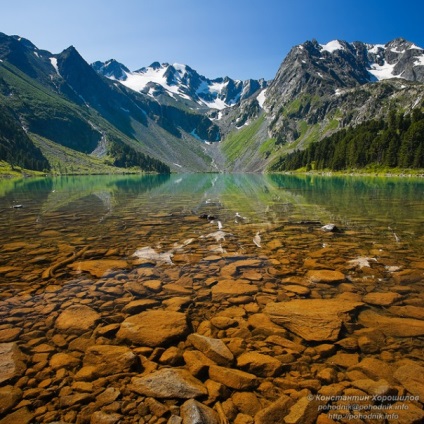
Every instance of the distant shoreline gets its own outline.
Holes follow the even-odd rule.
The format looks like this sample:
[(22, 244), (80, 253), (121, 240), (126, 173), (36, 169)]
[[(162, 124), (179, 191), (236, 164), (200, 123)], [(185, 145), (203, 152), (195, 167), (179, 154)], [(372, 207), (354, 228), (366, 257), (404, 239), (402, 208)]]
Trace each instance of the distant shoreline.
[(362, 172), (358, 171), (294, 171), (278, 172), (274, 174), (295, 175), (325, 176), (333, 177), (338, 176), (346, 176), (369, 177), (391, 177), (410, 178), (415, 177), (420, 178), (424, 178), (424, 170), (420, 169), (413, 172), (398, 171), (385, 171), (380, 172), (374, 171), (375, 172), (366, 171)]
[[(259, 174), (274, 175), (297, 175), (331, 177), (373, 177), (390, 178), (394, 177), (401, 178), (424, 178), (424, 170), (419, 169), (414, 172), (407, 172), (403, 171), (395, 172), (388, 172), (390, 171), (380, 172), (340, 171), (294, 171), (257, 173)], [(104, 173), (78, 173), (62, 174), (30, 173), (15, 174), (5, 173), (0, 173), (0, 180), (21, 179), (25, 178), (50, 177), (80, 176), (109, 175), (161, 175), (154, 173), (154, 174), (142, 172), (130, 172)]]

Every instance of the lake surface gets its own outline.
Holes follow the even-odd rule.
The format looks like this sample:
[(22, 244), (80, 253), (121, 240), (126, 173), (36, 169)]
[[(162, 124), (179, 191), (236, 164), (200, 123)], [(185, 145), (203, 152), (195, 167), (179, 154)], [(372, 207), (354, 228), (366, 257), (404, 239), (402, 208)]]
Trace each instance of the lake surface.
[[(418, 257), (423, 254), (424, 240), (424, 183), (423, 179), (262, 175), (189, 174), (165, 176), (74, 176), (52, 178), (0, 181), (0, 243), (2, 250), (0, 261), (0, 282), (8, 283), (42, 282), (43, 271), (83, 249), (91, 251), (89, 257), (98, 258), (110, 257), (129, 259), (137, 249), (149, 247), (157, 252), (169, 252), (178, 245), (192, 238), (199, 243), (185, 250), (187, 262), (200, 261), (215, 248), (217, 252), (252, 254), (276, 256), (268, 242), (286, 237), (284, 225), (300, 224), (299, 234), (305, 236), (293, 241), (292, 248), (307, 256), (310, 230), (332, 222), (343, 232), (344, 237), (333, 237), (332, 242), (347, 242), (348, 234), (355, 238), (354, 242), (369, 256), (372, 245), (391, 246), (392, 253), (402, 259), (404, 251)], [(60, 281), (77, 273), (66, 265), (59, 267), (54, 274)], [(208, 235), (219, 230), (232, 235), (219, 241)], [(340, 260), (348, 261), (355, 257), (355, 252), (340, 250)], [(261, 239), (259, 249), (252, 240), (258, 231)], [(321, 243), (321, 237), (315, 237), (314, 243)], [(199, 217), (210, 214), (209, 219)], [(216, 246), (208, 246), (212, 240)]]
[[(10, 400), (9, 422), (89, 422), (95, 410), (119, 412), (124, 423), (166, 422), (171, 414), (183, 415), (182, 401), (174, 390), (165, 404), (152, 403), (151, 395), (162, 401), (163, 393), (137, 388), (135, 384), (149, 384), (178, 369), (177, 387), (196, 376), (200, 387), (228, 386), (231, 390), (212, 389), (217, 397), (204, 400), (232, 422), (245, 405), (256, 404), (252, 416), (284, 398), (308, 413), (330, 415), (336, 410), (349, 422), (354, 414), (381, 407), (381, 401), (373, 401), (373, 394), (413, 394), (413, 401), (392, 405), (399, 422), (422, 422), (422, 387), (424, 340), (424, 181), (419, 179), (345, 178), (308, 176), (195, 174), (163, 176), (103, 176), (50, 178), (0, 181), (0, 343), (8, 375), (0, 381), (3, 392), (13, 389), (17, 397)], [(209, 343), (223, 347), (228, 358), (192, 359), (209, 352)], [(363, 410), (349, 403), (350, 395), (364, 394)], [(249, 399), (228, 410), (228, 401), (239, 396)], [(328, 410), (320, 410), (317, 394), (327, 396)], [(8, 356), (7, 349), (25, 353), (20, 362)], [(340, 403), (327, 395), (347, 395), (347, 404)], [(334, 223), (333, 231), (324, 231), (323, 226)], [(109, 403), (104, 408), (99, 395)], [(156, 418), (157, 405), (163, 405)]]

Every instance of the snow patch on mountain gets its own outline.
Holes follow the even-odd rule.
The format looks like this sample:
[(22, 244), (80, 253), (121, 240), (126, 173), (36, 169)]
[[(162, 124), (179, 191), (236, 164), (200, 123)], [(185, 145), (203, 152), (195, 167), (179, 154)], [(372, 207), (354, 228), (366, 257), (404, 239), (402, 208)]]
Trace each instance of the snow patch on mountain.
[(374, 45), (367, 45), (368, 52), (373, 54), (377, 54), (382, 50), (384, 50), (385, 46), (382, 44), (376, 44)]
[(417, 57), (414, 62), (415, 66), (424, 66), (424, 55)]
[(378, 81), (395, 77), (394, 73), (393, 72), (396, 64), (389, 64), (385, 61), (384, 64), (380, 65), (376, 63), (371, 64), (371, 68), (368, 72), (373, 75)]
[(264, 103), (266, 99), (266, 93), (267, 89), (265, 89), (261, 91), (257, 97), (257, 101), (258, 101), (260, 107), (262, 108), (264, 107)]
[(215, 109), (222, 110), (226, 108), (232, 106), (224, 102), (224, 100), (217, 98), (214, 100), (209, 102), (205, 100), (201, 100), (200, 103), (202, 103), (212, 109)]
[(337, 50), (343, 50), (345, 49), (343, 45), (337, 40), (333, 40), (326, 44), (321, 44), (322, 50), (327, 52), (332, 53)]
[(146, 87), (149, 82), (152, 82), (163, 86), (170, 91), (174, 93), (175, 89), (167, 84), (165, 76), (166, 68), (159, 68), (159, 69), (148, 67), (150, 68), (144, 68), (138, 71), (132, 72), (126, 72), (127, 78), (120, 83), (135, 91), (141, 92)]
[[(414, 44), (401, 39), (397, 39), (385, 45), (377, 45), (373, 46), (367, 45), (368, 55), (370, 62), (368, 72), (373, 75), (378, 81), (393, 78), (401, 78), (410, 79), (411, 69), (420, 66), (424, 66), (424, 52), (422, 48)], [(409, 76), (405, 77), (404, 74)]]
[(59, 68), (58, 67), (57, 58), (53, 57), (50, 57), (49, 59), (57, 74), (60, 76)]

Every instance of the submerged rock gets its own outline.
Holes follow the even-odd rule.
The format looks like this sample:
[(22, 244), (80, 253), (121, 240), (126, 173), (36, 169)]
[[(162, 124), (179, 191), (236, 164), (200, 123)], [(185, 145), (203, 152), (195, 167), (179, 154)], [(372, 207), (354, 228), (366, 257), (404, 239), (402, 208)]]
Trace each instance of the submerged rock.
[(229, 297), (252, 295), (258, 293), (258, 287), (255, 285), (247, 283), (243, 281), (233, 280), (222, 280), (212, 287), (212, 299), (215, 301), (220, 301), (228, 298)]
[(363, 304), (360, 302), (347, 301), (339, 299), (298, 299), (287, 302), (268, 303), (263, 311), (269, 315), (273, 322), (284, 327), (308, 341), (335, 341), (338, 339), (341, 327), (344, 322), (349, 322), (351, 318), (350, 313)]
[(189, 372), (183, 369), (167, 368), (152, 373), (142, 377), (133, 377), (129, 389), (141, 395), (159, 398), (170, 398), (185, 399), (194, 398), (207, 395), (207, 389), (201, 382), (201, 381), (192, 376)]
[(220, 424), (220, 421), (218, 415), (214, 410), (199, 402), (193, 399), (189, 399), (181, 407), (180, 412), (183, 420), (183, 424)]
[(93, 366), (97, 369), (93, 373), (98, 376), (103, 376), (130, 371), (137, 363), (137, 356), (127, 347), (123, 346), (101, 345), (90, 346), (86, 351), (83, 362), (85, 366)]
[(370, 304), (382, 306), (389, 306), (391, 305), (402, 298), (402, 297), (399, 293), (389, 292), (371, 292), (373, 293), (369, 293), (363, 297), (363, 301)]
[(255, 424), (275, 424), (284, 422), (284, 418), (289, 412), (294, 402), (289, 396), (283, 395), (282, 396), (265, 408), (260, 411), (255, 415), (254, 420)]
[(135, 300), (130, 302), (126, 305), (123, 307), (122, 312), (130, 314), (137, 314), (154, 307), (160, 305), (160, 303), (158, 300), (150, 299), (138, 299), (140, 300)]
[(32, 422), (33, 422), (34, 417), (34, 413), (29, 411), (29, 409), (25, 406), (11, 413), (2, 419), (0, 420), (0, 424), (28, 424)]
[(320, 410), (319, 406), (325, 403), (322, 400), (321, 402), (313, 398), (311, 400), (309, 396), (304, 396), (299, 399), (290, 409), (289, 414), (284, 417), (284, 423), (291, 424), (295, 424), (299, 423), (306, 424), (311, 424), (315, 423)]
[(378, 314), (378, 313), (371, 310), (366, 310), (361, 312), (358, 318), (359, 322), (366, 327), (376, 328), (382, 331), (386, 336), (401, 337), (407, 337), (420, 336), (424, 335), (424, 321), (411, 318), (402, 318)]
[(67, 266), (77, 271), (83, 271), (88, 272), (92, 275), (99, 278), (103, 276), (109, 272), (116, 269), (123, 269), (128, 267), (128, 263), (124, 260), (112, 259), (101, 259), (97, 260), (93, 260), (79, 261), (73, 263)]
[(50, 359), (49, 364), (50, 362), (50, 366), (53, 370), (66, 369), (73, 369), (79, 365), (80, 363), (79, 359), (69, 354), (62, 352), (61, 352), (54, 354)]
[(209, 375), (210, 379), (223, 384), (228, 387), (238, 390), (245, 390), (252, 389), (258, 385), (258, 380), (255, 375), (242, 371), (235, 369), (227, 368), (215, 365), (209, 367)]
[(414, 396), (418, 396), (421, 402), (424, 398), (424, 367), (418, 363), (414, 361), (410, 360), (403, 360), (398, 362), (396, 370), (393, 375), (396, 380), (400, 382), (405, 389)]
[(8, 386), (0, 387), (0, 415), (7, 412), (15, 406), (19, 401), (22, 397), (22, 390), (16, 387), (9, 385)]
[(96, 323), (100, 320), (100, 315), (95, 311), (91, 308), (85, 305), (72, 305), (61, 313), (57, 319), (55, 325), (56, 329), (64, 333), (69, 334), (82, 334), (94, 327)]
[(0, 343), (0, 383), (2, 383), (13, 379), (16, 377), (21, 376), (25, 372), (26, 368), (25, 362), (25, 357), (21, 351), (16, 343), (12, 342), (10, 343)]
[(7, 329), (0, 330), (0, 343), (5, 342), (11, 342), (17, 339), (22, 330), (21, 328), (5, 328)]
[(193, 346), (201, 352), (207, 357), (216, 363), (222, 365), (228, 365), (234, 360), (234, 356), (222, 340), (208, 337), (196, 333), (194, 334), (190, 334), (187, 339)]
[(129, 317), (123, 321), (117, 334), (117, 338), (121, 340), (128, 340), (137, 345), (154, 347), (166, 345), (169, 342), (180, 339), (188, 333), (187, 317), (184, 313), (171, 311), (159, 310), (151, 310)]
[(345, 275), (339, 271), (331, 270), (311, 270), (307, 272), (306, 277), (310, 282), (315, 283), (323, 283), (332, 284), (342, 282), (346, 279)]
[(271, 356), (263, 354), (256, 352), (247, 352), (237, 357), (237, 366), (241, 368), (246, 370), (251, 373), (261, 377), (271, 377), (277, 375), (282, 369), (282, 363), (278, 360)]

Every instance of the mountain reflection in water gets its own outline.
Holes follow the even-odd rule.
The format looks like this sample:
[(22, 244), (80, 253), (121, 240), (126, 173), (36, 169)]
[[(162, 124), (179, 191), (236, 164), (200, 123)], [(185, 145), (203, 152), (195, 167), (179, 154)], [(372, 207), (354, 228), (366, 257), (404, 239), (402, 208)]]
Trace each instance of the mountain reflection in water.
[[(420, 179), (298, 176), (285, 175), (217, 174), (186, 174), (167, 176), (156, 175), (140, 176), (73, 176), (0, 182), (1, 229), (0, 243), (3, 247), (2, 264), (17, 270), (0, 274), (0, 278), (6, 282), (19, 276), (25, 281), (39, 281), (46, 267), (89, 245), (94, 258), (109, 256), (129, 257), (139, 248), (161, 246), (165, 252), (191, 238), (199, 239), (218, 230), (229, 234), (234, 243), (234, 253), (255, 251), (259, 254), (266, 254), (267, 242), (284, 234), (276, 232), (278, 228), (288, 223), (313, 223), (317, 226), (332, 222), (344, 231), (354, 232), (356, 236), (366, 238), (366, 243), (395, 244), (397, 248), (412, 248), (419, 253), (423, 250), (424, 182)], [(57, 276), (69, 277), (70, 269), (64, 266)], [(261, 251), (253, 239), (257, 235), (261, 241)], [(220, 243), (216, 252), (229, 250)], [(305, 225), (302, 231), (306, 234), (311, 230)], [(195, 252), (199, 260), (205, 252)]]

